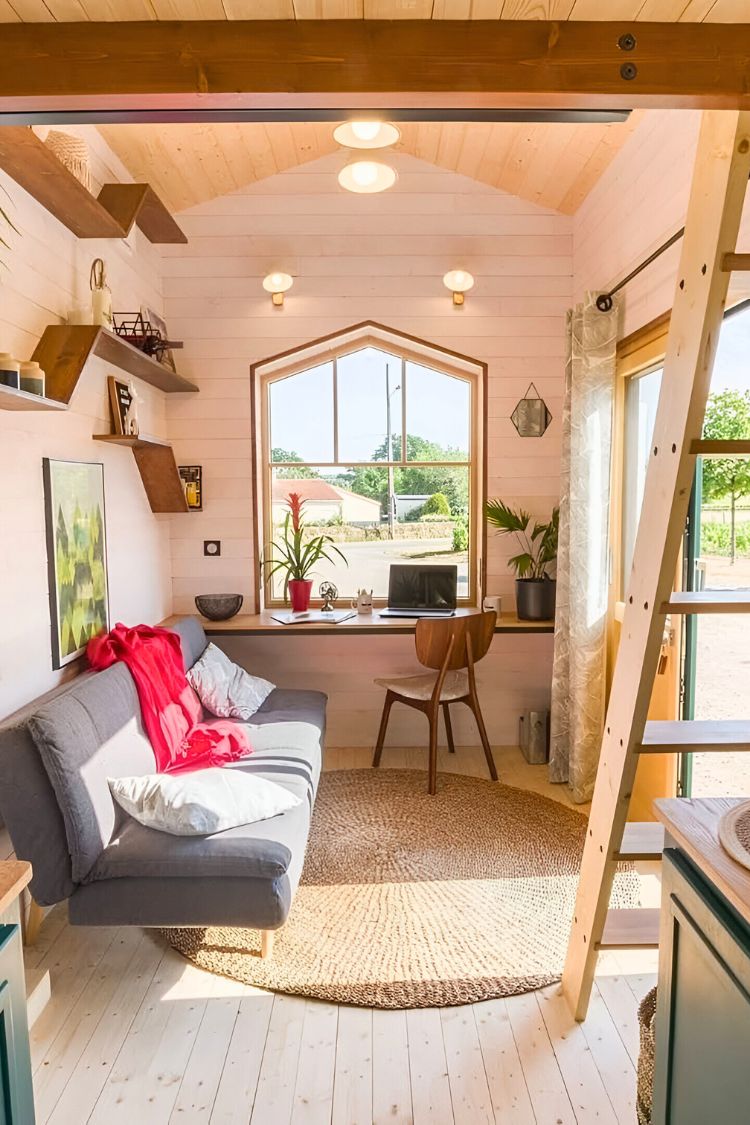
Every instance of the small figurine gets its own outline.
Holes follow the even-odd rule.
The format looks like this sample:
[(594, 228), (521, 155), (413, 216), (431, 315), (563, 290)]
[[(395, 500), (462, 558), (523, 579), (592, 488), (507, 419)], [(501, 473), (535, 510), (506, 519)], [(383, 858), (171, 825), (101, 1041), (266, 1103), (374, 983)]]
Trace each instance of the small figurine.
[(139, 436), (138, 404), (141, 400), (136, 390), (134, 382), (131, 378), (128, 388), (130, 396), (130, 401), (123, 420), (123, 427), (125, 435), (130, 436)]
[(338, 597), (338, 589), (331, 581), (325, 581), (320, 584), (319, 591), (320, 595), (323, 600), (323, 604), (321, 608), (322, 613), (333, 612), (335, 602)]
[(357, 597), (351, 604), (353, 609), (356, 609), (358, 614), (363, 615), (368, 615), (372, 613), (373, 607), (373, 591), (362, 588), (358, 592)]

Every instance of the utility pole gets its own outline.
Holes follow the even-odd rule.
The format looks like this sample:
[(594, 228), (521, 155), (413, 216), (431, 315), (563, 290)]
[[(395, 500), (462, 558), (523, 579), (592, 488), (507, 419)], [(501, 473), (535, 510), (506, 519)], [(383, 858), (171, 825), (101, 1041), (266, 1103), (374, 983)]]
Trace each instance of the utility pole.
[(389, 538), (393, 540), (394, 536), (395, 508), (394, 479), (392, 439), (391, 410), (391, 398), (400, 388), (400, 384), (390, 391), (390, 366), (386, 363), (386, 407), (387, 441), (386, 445), (388, 466), (387, 470), (388, 478), (387, 493)]

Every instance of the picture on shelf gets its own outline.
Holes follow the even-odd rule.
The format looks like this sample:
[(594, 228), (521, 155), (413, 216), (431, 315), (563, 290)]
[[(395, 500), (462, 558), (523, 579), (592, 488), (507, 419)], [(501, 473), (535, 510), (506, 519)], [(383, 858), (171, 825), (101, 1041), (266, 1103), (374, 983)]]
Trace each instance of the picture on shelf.
[[(156, 331), (164, 342), (169, 340), (169, 335), (165, 321), (160, 315), (150, 308), (146, 306), (141, 306), (141, 314), (143, 321), (150, 325), (151, 329)], [(166, 366), (171, 370), (176, 372), (175, 362), (173, 356), (171, 348), (164, 348), (157, 357), (162, 364)]]
[(110, 375), (108, 379), (108, 386), (113, 428), (113, 433), (119, 435), (125, 435), (129, 433), (129, 413), (132, 414), (131, 407), (133, 397), (129, 385)]
[(178, 471), (182, 481), (189, 510), (194, 511), (202, 511), (202, 467), (197, 465), (190, 466), (179, 466)]
[(43, 466), (53, 668), (60, 669), (82, 654), (91, 637), (109, 628), (103, 464), (51, 460), (44, 457)]

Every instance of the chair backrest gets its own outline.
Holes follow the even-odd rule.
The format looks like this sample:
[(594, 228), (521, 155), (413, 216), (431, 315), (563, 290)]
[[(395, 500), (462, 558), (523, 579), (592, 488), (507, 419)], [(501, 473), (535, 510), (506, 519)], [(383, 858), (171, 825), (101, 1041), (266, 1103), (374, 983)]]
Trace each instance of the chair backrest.
[(417, 623), (415, 638), (417, 659), (426, 667), (439, 670), (444, 666), (452, 637), (454, 641), (447, 664), (447, 670), (465, 669), (469, 664), (467, 637), (471, 639), (471, 653), (472, 663), (476, 663), (484, 657), (490, 647), (496, 623), (497, 613), (493, 610), (454, 618), (420, 618)]

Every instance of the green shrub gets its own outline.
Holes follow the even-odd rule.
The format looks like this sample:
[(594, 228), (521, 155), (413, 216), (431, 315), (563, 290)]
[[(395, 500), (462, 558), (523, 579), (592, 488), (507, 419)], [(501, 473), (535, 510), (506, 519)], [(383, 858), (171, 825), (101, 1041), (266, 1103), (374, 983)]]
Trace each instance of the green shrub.
[(459, 552), (467, 551), (469, 546), (469, 539), (468, 516), (463, 516), (457, 520), (453, 528), (452, 543), (452, 551)]
[[(716, 555), (730, 557), (731, 531), (729, 524), (713, 523), (706, 522), (701, 525), (701, 554)], [(750, 523), (737, 523), (735, 538), (737, 556), (750, 556)]]
[(427, 499), (422, 507), (421, 516), (436, 516), (449, 517), (451, 513), (450, 505), (448, 500), (444, 493), (440, 492), (436, 492)]

